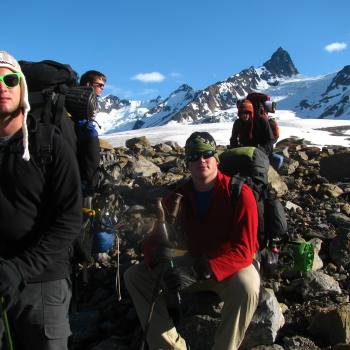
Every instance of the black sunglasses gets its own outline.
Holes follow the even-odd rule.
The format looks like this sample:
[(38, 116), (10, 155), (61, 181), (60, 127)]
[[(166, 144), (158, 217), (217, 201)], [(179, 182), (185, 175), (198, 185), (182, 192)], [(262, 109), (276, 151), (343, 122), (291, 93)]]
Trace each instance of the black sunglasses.
[(22, 73), (18, 72), (14, 73), (11, 73), (3, 75), (0, 76), (0, 81), (2, 81), (6, 86), (6, 87), (11, 89), (12, 88), (16, 87), (20, 82), (21, 76), (22, 78)]
[(189, 161), (193, 162), (199, 160), (202, 156), (202, 158), (207, 159), (214, 156), (215, 155), (215, 151), (209, 150), (207, 151), (190, 154), (186, 156), (186, 160)]
[(94, 82), (93, 85), (98, 87), (102, 89), (104, 88), (105, 84), (103, 83)]

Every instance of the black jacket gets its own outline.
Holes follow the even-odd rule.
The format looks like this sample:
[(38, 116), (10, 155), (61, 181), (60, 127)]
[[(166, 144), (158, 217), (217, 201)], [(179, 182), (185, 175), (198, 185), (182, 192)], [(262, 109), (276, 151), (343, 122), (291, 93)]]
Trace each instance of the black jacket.
[[(236, 119), (233, 125), (231, 138), (230, 139), (230, 147), (251, 146), (258, 147), (261, 149), (269, 156), (272, 154), (273, 148), (273, 144), (275, 143), (275, 139), (267, 118), (260, 117), (244, 122), (240, 119)], [(250, 132), (253, 135), (250, 138)]]
[(100, 148), (98, 134), (94, 126), (93, 122), (86, 120), (80, 120), (75, 122), (75, 129), (77, 136), (77, 154), (79, 166), (83, 188), (83, 196), (93, 196), (95, 192), (96, 187), (98, 183), (98, 173), (100, 158)]
[(71, 270), (70, 256), (73, 242), (80, 230), (82, 217), (81, 202), (81, 187), (78, 167), (75, 155), (60, 135), (54, 134), (51, 154), (53, 160), (43, 168), (37, 164), (38, 160), (33, 148), (34, 133), (30, 132), (29, 142), (31, 157), (29, 162), (22, 160), (22, 133), (20, 130), (7, 144), (0, 146), (0, 257), (11, 260), (18, 268), (26, 282), (54, 280), (69, 277)]

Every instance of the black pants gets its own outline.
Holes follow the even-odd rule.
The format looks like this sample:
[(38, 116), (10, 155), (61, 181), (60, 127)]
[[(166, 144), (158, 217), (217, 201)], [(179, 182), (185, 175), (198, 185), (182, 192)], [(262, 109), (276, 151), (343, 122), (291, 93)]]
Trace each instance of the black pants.
[[(60, 280), (28, 284), (24, 289), (17, 303), (10, 308), (7, 312), (15, 350), (28, 350), (32, 349), (39, 350), (68, 350), (67, 342), (70, 334), (71, 334), (68, 315), (69, 306), (71, 298), (71, 283), (69, 279), (62, 279)], [(0, 350), (4, 350), (7, 348), (5, 338), (3, 320), (0, 318)]]

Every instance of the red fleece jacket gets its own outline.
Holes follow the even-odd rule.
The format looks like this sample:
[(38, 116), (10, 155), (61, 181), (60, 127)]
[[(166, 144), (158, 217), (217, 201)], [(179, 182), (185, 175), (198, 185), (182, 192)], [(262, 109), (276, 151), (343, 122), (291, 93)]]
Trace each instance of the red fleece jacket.
[[(230, 196), (230, 178), (218, 171), (218, 181), (210, 197), (208, 212), (205, 218), (200, 221), (197, 216), (197, 212), (192, 181), (190, 181), (176, 191), (180, 193), (184, 196), (181, 203), (181, 209), (179, 215), (179, 221), (187, 248), (189, 252), (192, 256), (205, 256), (209, 259), (209, 263), (214, 274), (217, 280), (221, 281), (237, 272), (252, 263), (253, 257), (258, 248), (257, 229), (258, 231), (258, 214), (256, 202), (252, 191), (247, 185), (243, 185), (240, 197), (238, 199), (235, 208), (233, 208)], [(163, 200), (164, 205), (171, 211), (173, 200), (173, 194), (171, 194)], [(144, 255), (147, 261), (148, 249), (147, 248)]]

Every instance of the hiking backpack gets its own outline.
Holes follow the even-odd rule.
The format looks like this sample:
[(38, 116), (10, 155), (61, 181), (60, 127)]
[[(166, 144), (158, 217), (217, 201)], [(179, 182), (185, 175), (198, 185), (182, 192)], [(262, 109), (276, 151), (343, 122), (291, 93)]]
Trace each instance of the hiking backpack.
[[(256, 92), (253, 92), (248, 94), (246, 98), (253, 104), (255, 116), (267, 119), (269, 123), (272, 132), (276, 143), (280, 135), (279, 127), (276, 118), (270, 117), (267, 113), (275, 113), (276, 107), (276, 103), (270, 100), (270, 96), (265, 94)], [(241, 101), (241, 100), (237, 100), (237, 108)]]
[[(31, 140), (34, 143), (31, 146), (34, 159), (44, 174), (49, 174), (52, 160), (53, 138), (55, 133), (59, 133), (64, 138), (78, 158), (78, 137), (75, 122), (84, 119), (92, 119), (97, 109), (97, 99), (92, 87), (82, 87), (78, 86), (78, 75), (69, 65), (49, 60), (39, 62), (19, 61), (22, 71), (26, 78), (31, 109), (29, 113), (35, 120), (37, 124), (36, 131)], [(84, 220), (81, 232), (74, 244), (74, 258), (79, 262), (91, 260), (92, 252), (93, 228), (92, 218), (84, 213)]]
[(258, 213), (258, 238), (261, 249), (265, 248), (273, 241), (280, 238), (287, 230), (287, 224), (285, 211), (275, 192), (268, 183), (268, 178), (269, 160), (266, 154), (258, 148), (254, 147), (240, 147), (232, 149), (228, 149), (219, 156), (220, 161), (219, 166), (220, 170), (225, 174), (231, 177), (230, 189), (232, 204), (235, 205), (240, 194), (243, 184), (247, 184), (252, 189), (257, 203)]
[(26, 78), (29, 95), (29, 101), (31, 108), (30, 113), (38, 122), (46, 124), (53, 124), (60, 130), (63, 137), (68, 143), (77, 155), (77, 138), (74, 126), (74, 120), (94, 118), (93, 117), (97, 108), (97, 101), (96, 96), (92, 87), (82, 87), (78, 86), (78, 75), (69, 65), (50, 60), (46, 60), (38, 62), (19, 61), (22, 71)]

